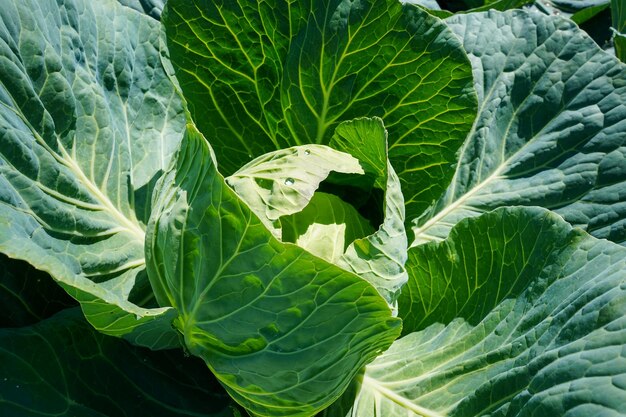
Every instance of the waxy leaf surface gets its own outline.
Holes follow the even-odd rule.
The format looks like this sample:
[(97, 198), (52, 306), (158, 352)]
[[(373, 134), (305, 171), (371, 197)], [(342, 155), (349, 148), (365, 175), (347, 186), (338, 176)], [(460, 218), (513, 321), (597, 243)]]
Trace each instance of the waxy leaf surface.
[(626, 400), (626, 247), (594, 238), (564, 222), (560, 217), (541, 208), (503, 208), (476, 218), (466, 219), (454, 227), (446, 241), (412, 247), (407, 267), (410, 274), (409, 291), (403, 291), (400, 301), (400, 315), (405, 318), (405, 331), (418, 330), (394, 342), (392, 347), (367, 367), (346, 396), (325, 415), (380, 416), (574, 416), (624, 416)]
[(451, 17), (446, 21), (460, 38), (471, 59), (480, 106), (479, 114), (470, 135), (462, 148), (455, 176), (445, 195), (414, 223), (415, 244), (442, 239), (459, 220), (503, 206), (519, 205), (544, 207), (556, 211), (573, 225), (583, 228), (595, 236), (621, 243), (626, 242), (626, 108), (626, 66), (600, 48), (569, 20), (511, 10), (506, 13), (492, 12)]
[(87, 318), (100, 331), (155, 348), (176, 346), (178, 340), (169, 325), (173, 310), (152, 308), (154, 301), (144, 270), (144, 224), (149, 217), (151, 192), (160, 171), (165, 169), (182, 136), (182, 105), (161, 66), (159, 50), (160, 25), (157, 21), (111, 0), (25, 1), (2, 1), (0, 9), (0, 251), (13, 258), (21, 259), (50, 274), (81, 304)]

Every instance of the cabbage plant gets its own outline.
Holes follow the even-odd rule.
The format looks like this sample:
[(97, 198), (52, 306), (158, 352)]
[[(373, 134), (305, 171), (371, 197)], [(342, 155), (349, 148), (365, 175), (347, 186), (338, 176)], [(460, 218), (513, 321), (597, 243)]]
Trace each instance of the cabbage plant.
[[(390, 0), (248, 1), (159, 1), (0, 0), (0, 251), (7, 266), (21, 260), (50, 275), (79, 305), (45, 319), (0, 330), (0, 410), (7, 415), (188, 415), (323, 416), (626, 415), (626, 157), (626, 66), (602, 50), (569, 20), (521, 11), (466, 13), (441, 20), (415, 5)], [(25, 291), (10, 291), (24, 305), (44, 303)], [(6, 288), (19, 288), (20, 273), (10, 272), (2, 279)], [(23, 288), (39, 284), (24, 278)]]

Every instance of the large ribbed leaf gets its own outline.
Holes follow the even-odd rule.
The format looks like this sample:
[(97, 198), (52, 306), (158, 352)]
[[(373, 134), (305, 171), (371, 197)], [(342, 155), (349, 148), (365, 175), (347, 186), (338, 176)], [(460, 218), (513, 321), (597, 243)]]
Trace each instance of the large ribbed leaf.
[(626, 67), (614, 57), (604, 52), (570, 21), (541, 15), (512, 11), (505, 13), (493, 12), (452, 17), (447, 21), (463, 42), (472, 62), (480, 105), (479, 115), (461, 152), (456, 174), (446, 193), (427, 214), (417, 219), (414, 229), (417, 244), (446, 237), (450, 227), (462, 219), (502, 206), (517, 205), (538, 205), (554, 210), (572, 224), (584, 228), (595, 236), (621, 242), (626, 240)]
[(144, 270), (144, 224), (149, 216), (151, 191), (160, 171), (165, 168), (182, 135), (182, 106), (162, 68), (158, 49), (160, 29), (159, 22), (114, 1), (61, 0), (23, 1), (3, 0), (0, 9), (0, 251), (14, 258), (22, 259), (51, 274), (74, 297), (79, 300), (88, 319), (98, 330), (156, 348), (175, 345), (176, 339), (169, 325), (173, 311), (166, 309), (147, 309), (154, 301)]
[(239, 416), (232, 409), (233, 404), (226, 393), (198, 359), (185, 357), (181, 350), (153, 352), (147, 349), (131, 346), (125, 341), (97, 333), (85, 320), (78, 308), (62, 312), (35, 325), (16, 329), (0, 329), (0, 415), (8, 417), (49, 417), (53, 416), (102, 417), (108, 416), (123, 417), (153, 416), (166, 417), (218, 417)]
[(353, 388), (353, 396), (346, 398), (326, 415), (344, 415), (349, 403), (354, 401), (351, 416), (573, 416), (624, 416), (626, 397), (626, 248), (604, 240), (599, 240), (571, 227), (558, 216), (540, 208), (505, 208), (455, 225), (446, 241), (413, 247), (407, 266), (410, 272), (409, 291), (401, 295), (400, 315), (418, 319), (404, 321), (408, 331), (436, 323), (396, 341), (391, 348), (368, 366)]
[(298, 246), (277, 241), (264, 225), (226, 184), (217, 170), (211, 148), (193, 125), (189, 125), (175, 164), (163, 177), (148, 230), (146, 249), (150, 279), (160, 305), (172, 305), (180, 314), (175, 322), (192, 354), (200, 356), (237, 401), (258, 416), (309, 416), (324, 408), (340, 395), (358, 370), (391, 344), (400, 332), (400, 320), (393, 318), (385, 301), (370, 284), (360, 278), (318, 258)]
[(214, 147), (221, 172), (230, 175), (253, 158), (277, 149), (312, 143), (327, 144), (339, 122), (365, 116), (381, 116), (390, 133), (389, 156), (402, 182), (408, 212), (413, 216), (419, 214), (445, 189), (452, 175), (457, 151), (471, 126), (476, 107), (469, 63), (457, 40), (442, 22), (413, 5), (403, 5), (396, 0), (307, 0), (303, 1), (283, 0), (259, 1), (170, 0), (164, 16), (169, 48), (178, 79), (199, 128)]

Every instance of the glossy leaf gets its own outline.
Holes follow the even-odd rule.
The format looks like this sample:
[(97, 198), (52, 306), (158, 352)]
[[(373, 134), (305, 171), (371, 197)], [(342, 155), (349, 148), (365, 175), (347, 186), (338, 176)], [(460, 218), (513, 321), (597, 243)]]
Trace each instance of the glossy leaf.
[(279, 243), (262, 223), (225, 183), (223, 177), (219, 174), (209, 145), (193, 125), (189, 125), (175, 164), (162, 179), (148, 231), (146, 251), (150, 279), (160, 304), (173, 306), (180, 313), (176, 323), (190, 352), (203, 358), (234, 399), (256, 415), (308, 416), (320, 411), (341, 394), (358, 370), (391, 344), (400, 332), (400, 321), (392, 317), (389, 308), (373, 287), (362, 279), (316, 257), (295, 245)]
[(410, 308), (401, 302), (400, 311), (403, 317), (426, 317), (420, 324), (404, 322), (408, 328), (425, 328), (397, 340), (390, 349), (369, 365), (355, 386), (356, 400), (344, 398), (343, 403), (353, 402), (351, 416), (527, 416), (531, 415), (558, 416), (623, 415), (626, 402), (626, 362), (623, 353), (626, 340), (626, 248), (604, 240), (598, 240), (577, 229), (573, 229), (558, 216), (540, 208), (503, 208), (479, 217), (465, 220), (454, 227), (446, 241), (414, 247), (407, 266), (411, 272), (411, 291), (401, 296), (411, 301)]
[(327, 144), (340, 121), (366, 116), (381, 116), (390, 133), (389, 156), (402, 182), (408, 211), (414, 216), (424, 210), (444, 189), (453, 173), (452, 168), (457, 151), (470, 128), (476, 109), (470, 69), (466, 57), (457, 40), (443, 23), (415, 6), (393, 0), (271, 1), (248, 2), (201, 0), (196, 2), (169, 0), (164, 18), (171, 57), (184, 94), (200, 130), (213, 145), (222, 172), (229, 176), (253, 158), (278, 149), (314, 143)]
[(538, 205), (555, 211), (572, 224), (585, 229), (595, 236), (623, 243), (626, 239), (626, 128), (626, 67), (612, 56), (599, 49), (592, 39), (583, 34), (571, 21), (517, 11), (504, 13), (493, 12), (452, 17), (447, 21), (461, 39), (472, 61), (481, 109), (470, 135), (462, 148), (454, 180), (443, 197), (425, 214), (414, 221), (415, 244), (444, 238), (452, 226), (465, 217), (474, 216), (501, 206), (520, 205)]
[(610, 7), (610, 5), (607, 1), (605, 4), (601, 4), (597, 6), (589, 7), (581, 10), (575, 13), (571, 16), (571, 20), (580, 26), (585, 23), (597, 16), (600, 13)]
[(79, 309), (70, 309), (32, 326), (15, 329), (0, 329), (0, 415), (13, 417), (86, 416), (109, 416), (132, 417), (148, 415), (167, 417), (190, 416), (222, 417), (235, 416), (230, 399), (215, 379), (208, 374), (199, 360), (183, 356), (182, 350), (154, 352), (144, 348), (133, 347), (125, 341), (99, 334), (85, 321)]
[(60, 3), (51, 0), (33, 1), (3, 1), (0, 11), (0, 203), (0, 251), (13, 258), (21, 259), (50, 274), (75, 298), (80, 301), (87, 318), (100, 331), (155, 348), (177, 346), (176, 334), (170, 328), (173, 310), (154, 308), (154, 299), (144, 272), (144, 225), (150, 213), (151, 192), (160, 171), (166, 167), (182, 135), (182, 105), (162, 68), (159, 47), (160, 26), (157, 21), (110, 0), (100, 1), (70, 0)]

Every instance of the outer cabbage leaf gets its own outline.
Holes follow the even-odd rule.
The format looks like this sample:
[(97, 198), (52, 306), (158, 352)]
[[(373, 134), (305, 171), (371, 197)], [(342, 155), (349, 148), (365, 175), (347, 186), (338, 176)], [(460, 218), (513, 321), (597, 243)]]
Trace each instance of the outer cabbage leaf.
[(452, 176), (457, 151), (470, 128), (475, 114), (476, 104), (467, 57), (454, 36), (442, 22), (415, 6), (392, 0), (357, 0), (303, 1), (281, 0), (251, 2), (201, 0), (194, 2), (170, 0), (164, 14), (169, 49), (178, 79), (199, 129), (213, 144), (222, 173), (230, 175), (253, 158), (274, 150), (312, 143), (327, 144), (339, 122), (357, 117), (377, 116), (382, 118), (390, 132), (390, 157), (402, 182), (408, 210), (414, 218), (444, 191)]
[(571, 21), (518, 11), (504, 13), (493, 12), (452, 17), (447, 22), (462, 40), (472, 62), (480, 105), (479, 115), (460, 155), (455, 178), (445, 194), (426, 214), (414, 222), (415, 244), (443, 239), (458, 220), (503, 206), (518, 205), (537, 205), (554, 210), (572, 224), (585, 229), (593, 235), (622, 243), (626, 241), (626, 101), (626, 67), (612, 56), (604, 52), (575, 26)]
[[(413, 304), (400, 303), (401, 316), (425, 314), (428, 318), (420, 327), (437, 320), (434, 316), (441, 313), (441, 321), (397, 340), (390, 349), (368, 366), (353, 390), (358, 397), (344, 398), (343, 405), (353, 401), (352, 416), (554, 416), (623, 416), (626, 400), (626, 360), (623, 352), (626, 341), (626, 248), (604, 240), (599, 240), (571, 227), (558, 216), (540, 208), (506, 208), (460, 222), (445, 241), (414, 247), (407, 266), (411, 271), (411, 292), (401, 295)], [(328, 415), (346, 415), (329, 411)]]
[(117, 416), (121, 417), (150, 416), (168, 417), (191, 416), (222, 417), (233, 416), (230, 399), (215, 379), (208, 374), (198, 359), (185, 357), (181, 350), (153, 352), (143, 348), (133, 347), (124, 341), (97, 333), (85, 320), (78, 308), (62, 312), (33, 326), (16, 329), (0, 329), (0, 415), (13, 417), (88, 416)]
[(100, 331), (155, 348), (173, 346), (178, 342), (170, 324), (174, 310), (150, 308), (154, 299), (144, 272), (144, 224), (150, 211), (150, 194), (160, 170), (165, 168), (182, 135), (182, 105), (161, 66), (159, 51), (160, 24), (156, 21), (110, 0), (95, 2), (81, 0), (55, 1), (20, 1), (3, 1), (0, 13), (0, 250), (11, 257), (26, 260), (38, 269), (48, 272), (80, 303), (88, 319)]
[(24, 261), (13, 260), (0, 253), (0, 328), (9, 327), (21, 327), (36, 323), (63, 309), (73, 306), (77, 303), (60, 288), (48, 274), (37, 270)]
[(400, 320), (392, 317), (390, 309), (374, 288), (362, 279), (314, 256), (295, 245), (278, 242), (261, 222), (225, 183), (223, 177), (219, 174), (209, 145), (193, 125), (189, 125), (175, 164), (162, 178), (148, 230), (146, 252), (149, 276), (160, 304), (174, 306), (180, 313), (175, 322), (192, 354), (202, 357), (236, 401), (256, 415), (289, 416), (309, 416), (326, 407), (340, 395), (358, 370), (391, 344), (400, 332)]

